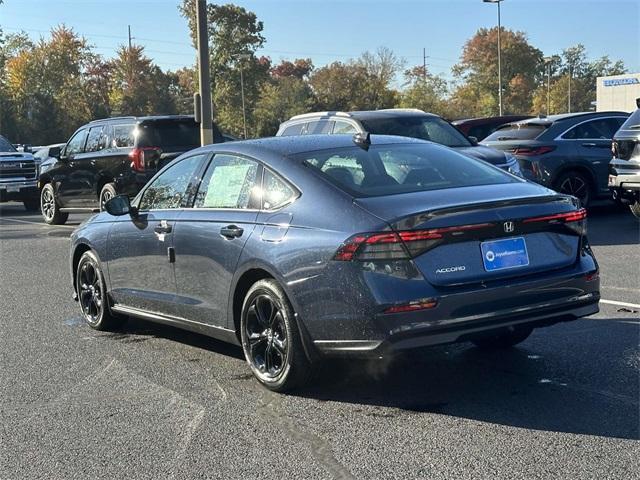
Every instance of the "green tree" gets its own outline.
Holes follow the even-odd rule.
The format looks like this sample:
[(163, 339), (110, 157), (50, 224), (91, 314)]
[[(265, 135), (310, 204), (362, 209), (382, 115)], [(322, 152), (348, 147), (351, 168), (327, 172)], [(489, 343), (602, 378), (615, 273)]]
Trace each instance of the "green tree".
[[(496, 115), (498, 111), (497, 27), (490, 29), (481, 28), (464, 46), (460, 62), (453, 67), (453, 72), (459, 83), (451, 98), (458, 108), (464, 107), (466, 111), (465, 116)], [(530, 88), (535, 87), (542, 63), (542, 52), (528, 43), (526, 36), (523, 32), (516, 32), (502, 28), (501, 33), (501, 50), (503, 105), (503, 113), (525, 113), (531, 109)]]
[(272, 82), (264, 83), (254, 113), (257, 136), (274, 136), (280, 124), (292, 116), (312, 111), (315, 103), (312, 91), (306, 82), (294, 75), (277, 77)]
[(423, 66), (417, 66), (411, 69), (406, 70), (404, 74), (405, 80), (404, 88), (400, 95), (399, 107), (404, 108), (417, 108), (432, 113), (443, 116), (448, 116), (450, 113), (446, 98), (448, 90), (446, 81), (440, 76), (434, 75), (424, 70)]

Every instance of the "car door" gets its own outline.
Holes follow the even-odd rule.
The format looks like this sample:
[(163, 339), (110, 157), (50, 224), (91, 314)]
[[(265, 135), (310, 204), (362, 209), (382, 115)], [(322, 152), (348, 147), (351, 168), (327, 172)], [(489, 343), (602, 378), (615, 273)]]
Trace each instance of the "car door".
[(82, 128), (73, 135), (65, 147), (60, 158), (60, 168), (57, 169), (53, 180), (54, 187), (62, 207), (77, 207), (83, 203), (79, 200), (79, 195), (82, 188), (82, 179), (77, 175), (74, 167), (75, 157), (83, 153), (88, 135), (88, 128)]
[(103, 132), (103, 125), (96, 125), (89, 128), (86, 142), (84, 150), (75, 154), (73, 159), (70, 160), (70, 166), (76, 187), (74, 194), (74, 203), (80, 207), (98, 207), (97, 195), (98, 183), (100, 175), (100, 168), (97, 162), (102, 148)]
[(608, 117), (590, 120), (579, 124), (562, 135), (562, 139), (571, 141), (574, 145), (578, 161), (585, 164), (593, 173), (597, 183), (596, 188), (600, 194), (608, 193), (607, 181), (608, 177), (608, 165), (611, 158), (611, 146), (613, 136), (625, 119), (624, 117)]
[(248, 239), (255, 229), (260, 197), (259, 182), (262, 167), (256, 160), (233, 154), (219, 153), (214, 155), (203, 176), (192, 208), (184, 211), (176, 225), (174, 239), (176, 259), (175, 272), (181, 316), (190, 320), (222, 328), (227, 328), (227, 309), (232, 278), (240, 255)]
[(176, 290), (173, 247), (174, 239), (174, 228), (183, 208), (191, 200), (198, 171), (203, 167), (208, 154), (200, 154), (184, 158), (165, 169), (148, 184), (132, 204), (138, 208), (137, 215), (118, 217), (112, 225), (107, 243), (108, 253), (107, 263), (113, 299), (115, 303), (131, 308), (173, 316), (179, 313), (176, 307)]

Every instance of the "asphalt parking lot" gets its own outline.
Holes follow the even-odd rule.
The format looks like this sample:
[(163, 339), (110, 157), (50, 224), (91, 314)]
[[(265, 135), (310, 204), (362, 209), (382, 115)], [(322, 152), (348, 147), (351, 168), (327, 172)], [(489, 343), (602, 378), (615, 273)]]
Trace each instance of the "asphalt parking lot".
[(68, 279), (68, 236), (84, 216), (72, 215), (68, 226), (48, 227), (18, 204), (0, 204), (0, 478), (278, 478), (524, 478), (639, 478), (640, 432), (639, 351), (640, 313), (633, 305), (640, 304), (640, 224), (628, 212), (605, 206), (590, 211), (589, 236), (601, 266), (602, 298), (612, 303), (602, 303), (599, 315), (537, 331), (519, 347), (503, 353), (484, 353), (466, 344), (435, 348), (388, 362), (329, 362), (316, 386), (295, 395), (277, 395), (264, 390), (251, 376), (240, 349), (199, 335), (132, 319), (118, 332), (95, 332), (82, 324)]

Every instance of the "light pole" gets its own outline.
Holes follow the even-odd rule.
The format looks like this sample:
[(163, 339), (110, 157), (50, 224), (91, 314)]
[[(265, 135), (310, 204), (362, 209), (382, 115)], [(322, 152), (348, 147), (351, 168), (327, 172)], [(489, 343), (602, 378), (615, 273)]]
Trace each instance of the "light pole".
[(247, 139), (247, 126), (246, 117), (245, 98), (244, 89), (243, 66), (243, 61), (252, 57), (248, 54), (241, 54), (236, 56), (239, 61), (240, 74), (241, 92), (241, 96), (243, 119), (243, 125), (244, 139)]
[(501, 24), (500, 3), (504, 0), (483, 0), (484, 3), (492, 3), (497, 4), (498, 28), (498, 38), (497, 42), (498, 46), (498, 90), (499, 110), (499, 114), (501, 117), (503, 112), (502, 91), (502, 86), (501, 63)]
[(551, 64), (552, 58), (550, 57), (545, 57), (544, 60), (545, 64), (547, 68), (547, 109), (546, 113), (548, 117), (550, 113), (550, 80)]
[(571, 89), (572, 71), (572, 67), (569, 63), (568, 70), (568, 113), (571, 113)]

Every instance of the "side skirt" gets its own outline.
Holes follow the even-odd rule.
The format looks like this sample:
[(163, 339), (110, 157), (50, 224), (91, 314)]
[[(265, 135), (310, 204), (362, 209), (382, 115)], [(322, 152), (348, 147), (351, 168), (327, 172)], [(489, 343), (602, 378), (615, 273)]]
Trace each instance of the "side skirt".
[(182, 318), (163, 315), (159, 313), (154, 313), (132, 307), (125, 306), (116, 304), (111, 306), (111, 310), (116, 313), (127, 315), (167, 325), (205, 335), (240, 346), (235, 331), (224, 328), (193, 321)]

